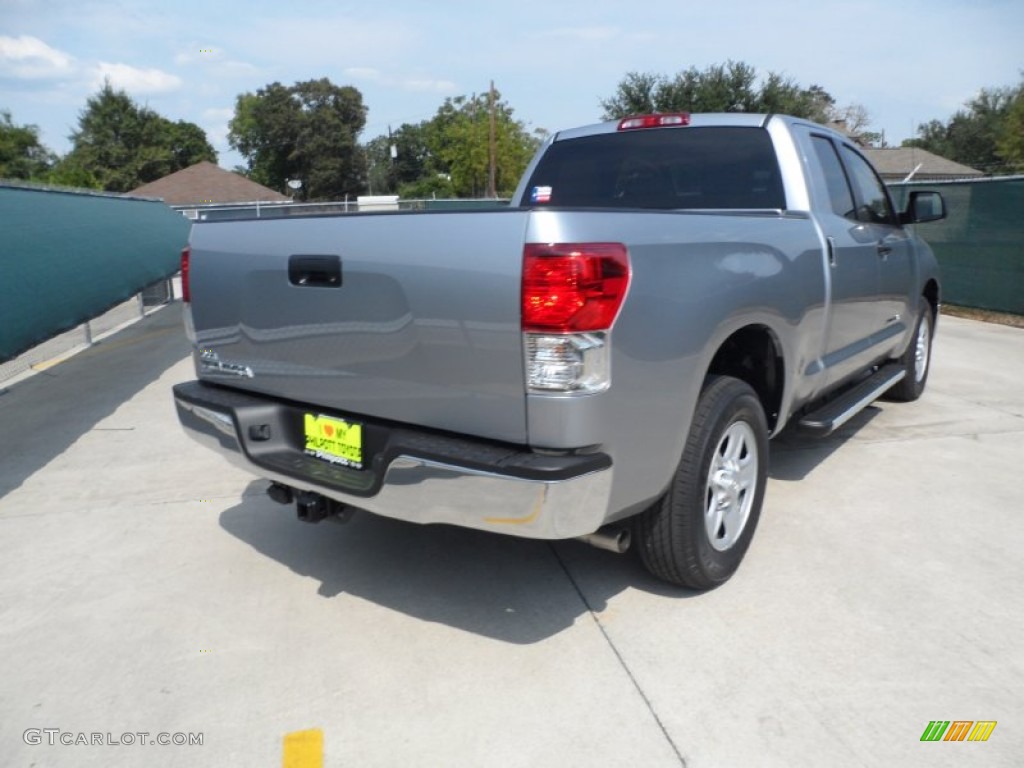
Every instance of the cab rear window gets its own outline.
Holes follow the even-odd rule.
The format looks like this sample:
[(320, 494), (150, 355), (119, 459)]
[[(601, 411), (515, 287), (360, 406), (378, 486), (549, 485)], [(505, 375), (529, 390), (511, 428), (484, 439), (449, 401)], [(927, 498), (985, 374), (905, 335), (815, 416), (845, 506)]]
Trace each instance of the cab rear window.
[(745, 127), (689, 127), (625, 131), (557, 141), (550, 146), (532, 175), (520, 205), (530, 207), (564, 206), (569, 207), (669, 209), (785, 209), (785, 197), (773, 144), (766, 129)]

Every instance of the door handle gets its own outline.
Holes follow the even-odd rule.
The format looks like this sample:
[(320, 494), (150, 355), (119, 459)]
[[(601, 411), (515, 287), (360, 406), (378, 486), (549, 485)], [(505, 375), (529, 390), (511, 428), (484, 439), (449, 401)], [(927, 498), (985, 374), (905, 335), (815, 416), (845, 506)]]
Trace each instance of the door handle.
[(878, 253), (880, 257), (884, 260), (886, 260), (892, 251), (892, 247), (881, 243), (879, 243), (877, 247)]
[(288, 262), (288, 270), (289, 282), (293, 285), (300, 287), (338, 287), (342, 286), (341, 262), (340, 257), (336, 255), (315, 256), (311, 255), (291, 255)]
[(830, 267), (836, 267), (836, 244), (834, 238), (830, 236), (826, 237), (827, 245), (827, 250), (828, 262)]

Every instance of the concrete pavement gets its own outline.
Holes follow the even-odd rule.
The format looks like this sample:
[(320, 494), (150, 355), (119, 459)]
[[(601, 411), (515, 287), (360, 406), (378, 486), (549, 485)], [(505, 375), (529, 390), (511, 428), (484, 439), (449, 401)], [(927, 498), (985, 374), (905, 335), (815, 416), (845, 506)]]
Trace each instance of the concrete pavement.
[[(12, 766), (280, 766), (285, 733), (321, 728), (326, 766), (982, 766), (1017, 765), (1024, 750), (1024, 530), (1021, 479), (1024, 451), (1024, 331), (942, 317), (928, 393), (915, 404), (878, 403), (823, 442), (785, 435), (773, 442), (770, 486), (758, 533), (739, 574), (724, 588), (697, 596), (652, 581), (631, 556), (616, 556), (570, 542), (552, 545), (445, 527), (419, 527), (363, 514), (347, 525), (304, 525), (263, 495), (264, 484), (186, 439), (176, 422), (168, 388), (192, 376), (178, 304), (0, 394), (0, 764)], [(925, 726), (934, 720), (998, 720), (988, 742), (920, 742)], [(148, 744), (160, 734), (202, 734), (202, 745)], [(62, 744), (99, 732), (107, 742), (144, 731), (132, 744)]]

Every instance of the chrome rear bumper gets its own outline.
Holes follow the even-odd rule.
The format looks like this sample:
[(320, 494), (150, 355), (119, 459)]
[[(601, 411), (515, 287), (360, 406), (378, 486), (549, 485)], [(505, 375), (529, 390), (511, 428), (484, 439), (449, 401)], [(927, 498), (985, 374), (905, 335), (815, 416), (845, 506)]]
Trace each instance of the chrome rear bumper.
[[(535, 455), (524, 451), (494, 467), (467, 466), (464, 462), (417, 455), (398, 449), (390, 460), (375, 462), (379, 481), (354, 470), (343, 470), (304, 456), (294, 445), (268, 456), (254, 451), (246, 438), (247, 411), (259, 412), (260, 420), (286, 419), (290, 406), (193, 382), (175, 387), (175, 400), (181, 424), (192, 438), (225, 456), (232, 463), (255, 474), (296, 489), (315, 492), (348, 505), (384, 516), (422, 524), (443, 523), (536, 539), (569, 539), (598, 531), (606, 521), (613, 471), (610, 459), (605, 455), (553, 457)], [(457, 440), (458, 456), (472, 455), (473, 440), (439, 438), (447, 444)], [(267, 416), (268, 407), (281, 409), (285, 415)], [(483, 453), (494, 452), (493, 444), (480, 443)]]

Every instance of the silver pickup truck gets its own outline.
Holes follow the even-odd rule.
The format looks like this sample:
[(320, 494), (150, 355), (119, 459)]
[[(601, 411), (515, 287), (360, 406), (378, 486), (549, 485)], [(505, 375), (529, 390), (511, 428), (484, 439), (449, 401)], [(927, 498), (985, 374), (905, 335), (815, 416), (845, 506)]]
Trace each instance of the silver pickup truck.
[(188, 434), (270, 481), (270, 497), (296, 506), (300, 520), (346, 519), (355, 508), (408, 521), (450, 524), (539, 539), (577, 538), (622, 552), (632, 543), (650, 572), (669, 582), (696, 589), (716, 587), (733, 575), (750, 543), (765, 495), (769, 439), (793, 421), (811, 433), (827, 434), (881, 395), (913, 401), (925, 387), (940, 296), (936, 259), (906, 225), (944, 217), (943, 199), (934, 192), (914, 192), (900, 213), (876, 173), (849, 139), (811, 122), (782, 116), (659, 114), (594, 125), (553, 134), (529, 166), (510, 206), (484, 211), (357, 214), (196, 223), (181, 259), (187, 322), (198, 379), (173, 388), (178, 414)]

